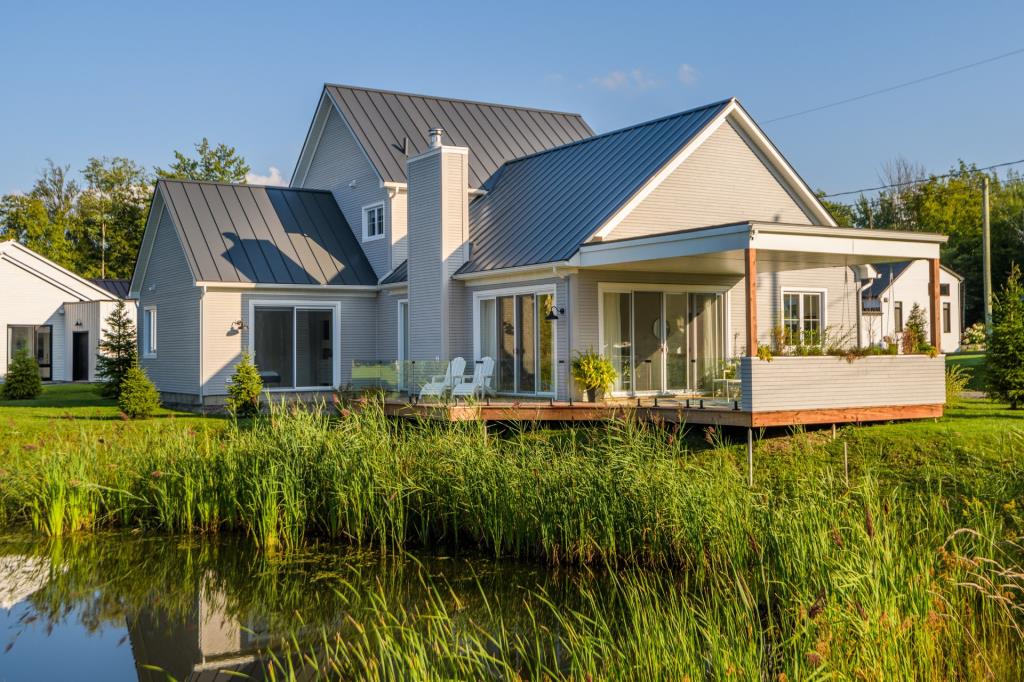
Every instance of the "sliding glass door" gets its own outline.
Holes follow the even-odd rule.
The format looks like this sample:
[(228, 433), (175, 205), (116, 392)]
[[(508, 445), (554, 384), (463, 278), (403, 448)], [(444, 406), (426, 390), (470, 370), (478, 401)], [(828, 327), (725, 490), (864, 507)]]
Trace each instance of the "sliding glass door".
[(554, 392), (554, 339), (553, 322), (545, 319), (555, 300), (552, 293), (521, 293), (478, 299), (478, 316), (479, 332), (478, 347), (480, 357), (493, 357), (496, 361), (494, 383), (498, 392), (520, 394), (550, 394)]
[(723, 294), (648, 290), (612, 290), (601, 294), (601, 338), (602, 352), (611, 362), (618, 375), (612, 391), (629, 394), (678, 393), (689, 392), (700, 393), (713, 390), (717, 370), (723, 365), (725, 342), (725, 300)]
[(8, 325), (8, 366), (19, 350), (24, 350), (35, 359), (39, 368), (40, 378), (45, 381), (52, 380), (52, 327), (48, 325)]
[(333, 310), (290, 306), (259, 306), (254, 308), (252, 335), (254, 361), (267, 388), (280, 389), (307, 389), (332, 387), (334, 382), (333, 331)]

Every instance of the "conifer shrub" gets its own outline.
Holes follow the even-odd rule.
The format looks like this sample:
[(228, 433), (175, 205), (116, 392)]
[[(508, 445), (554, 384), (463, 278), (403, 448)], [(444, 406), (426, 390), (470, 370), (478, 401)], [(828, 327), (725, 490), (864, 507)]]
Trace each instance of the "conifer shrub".
[(122, 412), (127, 416), (134, 419), (151, 417), (160, 406), (159, 395), (155, 386), (143, 370), (136, 366), (129, 369), (121, 383), (118, 404)]
[(986, 360), (986, 371), (991, 397), (1009, 403), (1013, 410), (1024, 404), (1024, 286), (1021, 281), (1020, 267), (1014, 263), (1006, 283), (1000, 292), (993, 297), (992, 314), (992, 327), (988, 340)]
[(248, 352), (243, 352), (241, 360), (236, 366), (228, 386), (228, 397), (226, 401), (226, 407), (231, 414), (237, 417), (253, 416), (260, 411), (260, 396), (263, 388), (262, 379)]
[(22, 348), (16, 351), (8, 367), (2, 388), (2, 398), (9, 400), (24, 400), (36, 398), (42, 393), (42, 382), (40, 377), (38, 365), (33, 357), (28, 353), (27, 349)]
[(103, 380), (99, 387), (100, 394), (109, 398), (119, 398), (121, 385), (128, 372), (136, 365), (138, 360), (137, 337), (135, 326), (130, 317), (125, 302), (121, 300), (105, 321), (106, 326), (103, 337), (99, 344), (99, 353), (97, 357), (97, 373)]

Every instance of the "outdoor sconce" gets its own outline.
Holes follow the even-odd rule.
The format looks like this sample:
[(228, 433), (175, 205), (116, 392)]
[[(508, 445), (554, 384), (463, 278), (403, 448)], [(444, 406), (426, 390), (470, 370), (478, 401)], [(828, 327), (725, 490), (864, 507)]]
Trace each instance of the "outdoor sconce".
[(565, 314), (565, 308), (557, 308), (556, 306), (552, 305), (544, 319), (550, 322), (556, 321), (560, 319), (559, 316)]
[(80, 320), (74, 323), (74, 327), (79, 328), (80, 328), (84, 325), (83, 324)]
[(244, 330), (248, 327), (242, 320), (238, 320), (231, 323), (231, 331), (236, 333)]

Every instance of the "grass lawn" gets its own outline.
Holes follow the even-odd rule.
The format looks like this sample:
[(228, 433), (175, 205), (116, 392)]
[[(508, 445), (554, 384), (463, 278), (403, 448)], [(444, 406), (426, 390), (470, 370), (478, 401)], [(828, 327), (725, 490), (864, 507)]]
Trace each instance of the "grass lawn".
[(956, 353), (946, 355), (946, 362), (947, 366), (959, 365), (971, 372), (971, 379), (967, 386), (968, 390), (981, 391), (986, 390), (983, 372), (984, 374), (985, 354), (982, 352), (970, 352), (966, 353)]

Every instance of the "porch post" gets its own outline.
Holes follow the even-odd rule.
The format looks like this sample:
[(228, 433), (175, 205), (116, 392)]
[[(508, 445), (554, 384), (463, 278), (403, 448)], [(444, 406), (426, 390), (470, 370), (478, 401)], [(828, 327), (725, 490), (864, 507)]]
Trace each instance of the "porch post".
[(746, 347), (748, 357), (755, 357), (757, 353), (757, 297), (756, 293), (757, 265), (756, 248), (745, 248), (745, 290), (746, 312)]
[(940, 259), (929, 259), (930, 278), (929, 283), (930, 328), (931, 345), (941, 352), (941, 323), (942, 317), (940, 293)]

